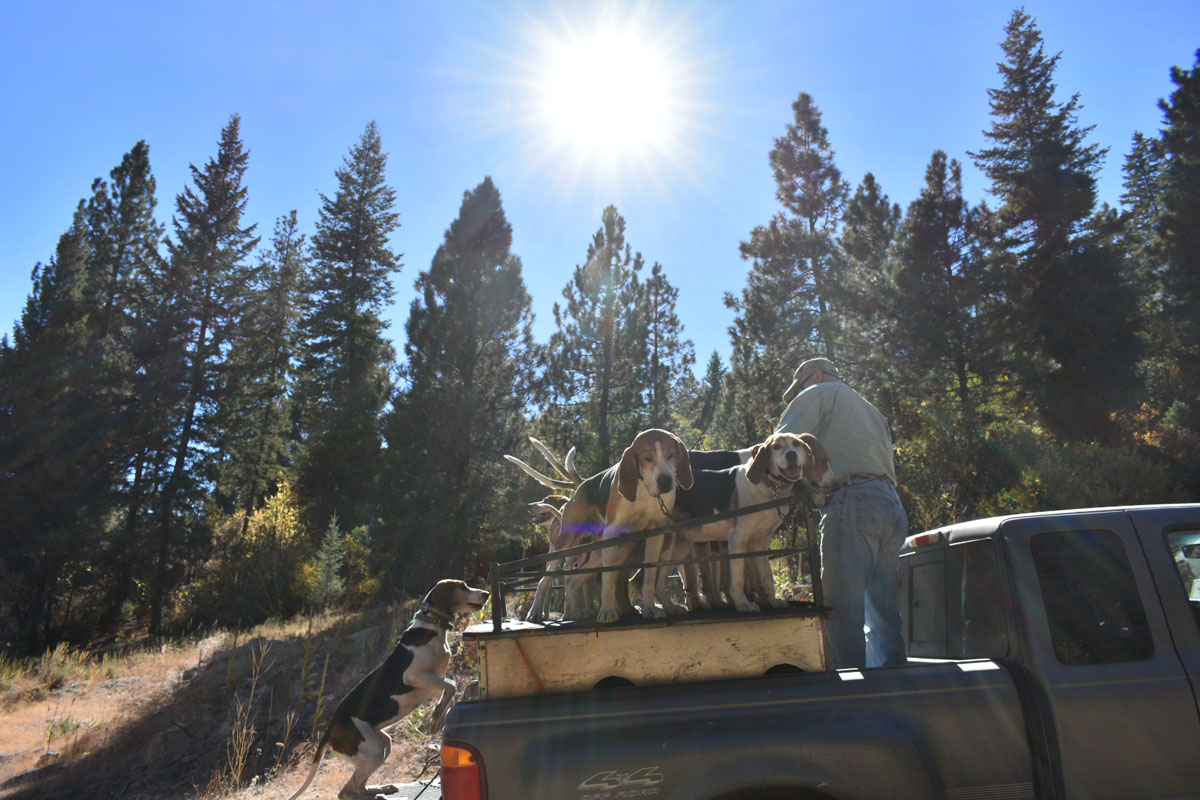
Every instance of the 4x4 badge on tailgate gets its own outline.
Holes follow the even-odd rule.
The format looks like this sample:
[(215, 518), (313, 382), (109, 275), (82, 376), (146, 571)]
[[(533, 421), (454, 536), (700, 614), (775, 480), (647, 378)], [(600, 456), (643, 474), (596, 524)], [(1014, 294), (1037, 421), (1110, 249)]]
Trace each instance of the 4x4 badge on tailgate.
[(639, 768), (634, 772), (600, 771), (578, 784), (577, 790), (581, 792), (597, 792), (584, 797), (595, 798), (647, 797), (655, 795), (659, 791), (655, 787), (665, 779), (657, 766)]

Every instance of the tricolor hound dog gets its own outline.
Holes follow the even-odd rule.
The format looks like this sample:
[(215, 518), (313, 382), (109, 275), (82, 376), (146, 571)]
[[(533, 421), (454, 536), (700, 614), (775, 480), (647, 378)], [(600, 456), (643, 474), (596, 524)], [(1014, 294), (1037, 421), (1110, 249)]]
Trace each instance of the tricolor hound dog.
[(312, 766), (304, 783), (289, 800), (296, 800), (311, 784), (326, 749), (331, 749), (354, 766), (353, 775), (339, 793), (339, 798), (370, 798), (398, 791), (394, 785), (368, 786), (366, 781), (385, 761), (391, 750), (391, 738), (383, 731), (426, 702), (441, 695), (431, 722), (431, 730), (437, 730), (455, 695), (457, 684), (445, 677), (450, 655), (445, 638), (456, 614), (480, 610), (489, 598), (489, 592), (470, 587), (463, 580), (440, 580), (426, 596), (413, 620), (390, 655), (355, 686), (337, 706), (312, 760)]
[[(804, 482), (812, 493), (814, 505), (823, 505), (827, 493), (836, 488), (836, 479), (829, 465), (827, 452), (814, 435), (777, 433), (755, 447), (750, 461), (727, 469), (696, 471), (694, 486), (676, 497), (677, 518), (699, 517), (750, 506), (787, 496), (795, 484)], [(786, 508), (766, 510), (703, 525), (678, 529), (680, 546), (674, 555), (679, 558), (687, 543), (728, 541), (730, 556), (768, 549), (771, 536), (786, 516)], [(785, 607), (787, 602), (775, 597), (773, 580), (765, 556), (750, 559), (730, 558), (729, 594), (737, 610), (743, 612), (759, 611), (760, 607), (746, 597), (746, 561), (750, 561), (754, 585), (758, 588), (760, 601), (773, 607)]]
[[(617, 541), (625, 534), (665, 526), (673, 508), (677, 488), (692, 486), (692, 475), (687, 448), (679, 438), (665, 430), (651, 429), (639, 433), (623, 453), (619, 463), (583, 481), (563, 510), (560, 536), (576, 539), (598, 531), (602, 540)], [(604, 571), (601, 580), (601, 600), (596, 619), (599, 623), (614, 623), (628, 607), (627, 590), (618, 571)], [(657, 586), (657, 569), (649, 567), (643, 576), (642, 615), (649, 618), (680, 611)], [(623, 566), (637, 549), (631, 541), (603, 548), (599, 560), (605, 568)], [(657, 564), (664, 544), (662, 535), (645, 539), (645, 563)], [(581, 586), (587, 575), (568, 581), (568, 600), (578, 602)], [(656, 593), (663, 606), (661, 610), (654, 603)]]

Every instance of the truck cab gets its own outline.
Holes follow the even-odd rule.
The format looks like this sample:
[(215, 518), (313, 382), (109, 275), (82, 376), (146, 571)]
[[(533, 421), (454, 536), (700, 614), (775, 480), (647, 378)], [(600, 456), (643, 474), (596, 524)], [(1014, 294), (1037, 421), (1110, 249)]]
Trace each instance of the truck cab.
[(1200, 601), (1194, 591), (1196, 582), (1177, 555), (1200, 540), (1200, 507), (1161, 506), (1028, 514), (963, 523), (911, 537), (902, 555), (906, 640), (911, 661), (990, 658), (1008, 669), (1020, 691), (1038, 786), (1049, 788), (1040, 797), (1200, 797)]

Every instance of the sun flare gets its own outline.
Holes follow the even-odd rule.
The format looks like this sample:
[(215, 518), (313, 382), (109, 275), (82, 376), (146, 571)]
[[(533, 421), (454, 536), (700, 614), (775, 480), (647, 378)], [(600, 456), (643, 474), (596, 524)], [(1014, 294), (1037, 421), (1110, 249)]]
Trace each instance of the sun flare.
[(571, 148), (581, 154), (608, 160), (666, 150), (678, 131), (676, 78), (661, 46), (631, 30), (603, 29), (584, 36), (552, 40), (547, 47), (544, 80), (541, 91), (541, 113), (554, 146)]

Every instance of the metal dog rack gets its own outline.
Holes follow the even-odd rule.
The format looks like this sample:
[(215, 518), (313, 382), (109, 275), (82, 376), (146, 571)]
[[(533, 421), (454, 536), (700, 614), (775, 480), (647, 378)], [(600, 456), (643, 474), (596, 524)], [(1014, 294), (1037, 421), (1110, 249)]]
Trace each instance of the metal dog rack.
[[(794, 494), (735, 510), (674, 522), (652, 529), (628, 533), (618, 539), (593, 542), (508, 562), (492, 564), (490, 579), (492, 599), (492, 630), (501, 633), (506, 612), (505, 591), (527, 591), (544, 577), (562, 577), (650, 567), (667, 568), (689, 564), (696, 564), (728, 558), (749, 558), (766, 556), (773, 559), (800, 554), (807, 557), (812, 581), (813, 606), (823, 607), (823, 595), (819, 572), (819, 543), (815, 533), (815, 511), (806, 497), (798, 497)], [(728, 555), (723, 555), (607, 567), (584, 568), (569, 570), (548, 570), (544, 567), (550, 562), (633, 541), (643, 541), (651, 537), (784, 506), (791, 507), (779, 528), (796, 531), (799, 523), (803, 520), (806, 540), (805, 545)], [(531, 571), (529, 567), (543, 567)]]

